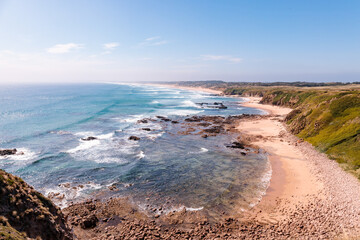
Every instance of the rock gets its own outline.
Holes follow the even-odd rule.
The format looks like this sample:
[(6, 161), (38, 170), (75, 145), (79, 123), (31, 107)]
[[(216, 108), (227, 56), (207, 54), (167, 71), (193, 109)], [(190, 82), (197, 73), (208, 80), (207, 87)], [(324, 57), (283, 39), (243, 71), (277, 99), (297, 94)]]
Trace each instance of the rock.
[(81, 140), (86, 141), (96, 140), (98, 138), (91, 136), (90, 136), (86, 138), (81, 138)]
[(146, 119), (140, 119), (142, 120), (138, 120), (137, 123), (148, 123), (148, 120)]
[(116, 191), (119, 189), (114, 185), (112, 185), (107, 188), (112, 191)]
[(178, 124), (180, 122), (173, 120), (172, 119), (171, 123), (176, 124)]
[(231, 148), (236, 148), (245, 149), (245, 145), (242, 143), (238, 142), (234, 142), (231, 144), (226, 145), (226, 147)]
[(136, 136), (131, 136), (130, 135), (129, 140), (133, 140), (136, 141), (140, 140), (140, 138)]
[(80, 224), (81, 228), (85, 229), (94, 228), (96, 225), (98, 221), (98, 218), (93, 214), (90, 215), (85, 217), (81, 220)]
[(58, 185), (61, 187), (70, 188), (70, 183), (63, 183)]
[(17, 153), (17, 149), (4, 149), (0, 150), (0, 156), (15, 155)]
[(209, 137), (208, 136), (207, 134), (204, 134), (200, 137), (205, 138)]
[(147, 131), (151, 131), (151, 129), (149, 128), (142, 128), (142, 130)]

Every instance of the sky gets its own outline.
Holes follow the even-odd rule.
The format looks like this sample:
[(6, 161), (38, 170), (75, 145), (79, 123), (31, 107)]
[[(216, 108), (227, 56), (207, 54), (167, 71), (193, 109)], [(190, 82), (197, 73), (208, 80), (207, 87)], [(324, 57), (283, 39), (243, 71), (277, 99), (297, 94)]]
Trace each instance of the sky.
[(186, 0), (61, 0), (0, 0), (0, 83), (27, 83), (114, 82), (220, 80), (229, 81), (308, 81), (324, 82), (339, 81), (347, 82), (360, 81), (360, 0)]

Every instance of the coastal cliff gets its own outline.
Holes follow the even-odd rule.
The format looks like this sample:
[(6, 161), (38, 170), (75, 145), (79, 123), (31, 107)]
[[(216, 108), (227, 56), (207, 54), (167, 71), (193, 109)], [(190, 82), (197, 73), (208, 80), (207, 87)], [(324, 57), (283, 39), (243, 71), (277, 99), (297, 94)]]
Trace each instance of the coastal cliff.
[(20, 178), (1, 170), (0, 171), (0, 239), (55, 239), (67, 240), (72, 238), (65, 219), (60, 209), (51, 202), (51, 201), (35, 190)]

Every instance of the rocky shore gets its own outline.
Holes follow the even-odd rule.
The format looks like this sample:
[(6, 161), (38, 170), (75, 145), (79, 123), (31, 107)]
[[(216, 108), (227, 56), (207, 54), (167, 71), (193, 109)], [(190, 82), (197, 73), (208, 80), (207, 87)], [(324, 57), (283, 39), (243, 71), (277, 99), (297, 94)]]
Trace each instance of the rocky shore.
[[(139, 124), (151, 121), (158, 121), (175, 126), (179, 134), (198, 135), (204, 138), (213, 137), (219, 134), (236, 134), (236, 141), (225, 143), (226, 147), (239, 151), (239, 154), (248, 154), (263, 149), (268, 153), (273, 172), (271, 182), (266, 194), (257, 206), (248, 211), (236, 211), (232, 214), (221, 214), (216, 218), (203, 211), (188, 211), (184, 209), (161, 214), (161, 209), (157, 209), (152, 213), (142, 210), (126, 198), (116, 198), (105, 200), (90, 199), (84, 202), (73, 204), (61, 211), (46, 198), (34, 190), (20, 179), (1, 171), (0, 178), (1, 187), (0, 226), (0, 239), (7, 234), (15, 239), (21, 239), (41, 237), (43, 239), (358, 239), (360, 235), (360, 183), (355, 177), (343, 171), (335, 161), (330, 160), (307, 143), (289, 133), (284, 122), (285, 116), (291, 110), (273, 106), (258, 104), (259, 99), (253, 98), (245, 106), (261, 108), (271, 114), (263, 116), (246, 115), (225, 117), (217, 116), (192, 116), (180, 121), (159, 116), (155, 119), (139, 119)], [(132, 136), (132, 140), (141, 141), (137, 136)], [(143, 131), (153, 131), (149, 127)], [(83, 141), (94, 140), (89, 137)]]

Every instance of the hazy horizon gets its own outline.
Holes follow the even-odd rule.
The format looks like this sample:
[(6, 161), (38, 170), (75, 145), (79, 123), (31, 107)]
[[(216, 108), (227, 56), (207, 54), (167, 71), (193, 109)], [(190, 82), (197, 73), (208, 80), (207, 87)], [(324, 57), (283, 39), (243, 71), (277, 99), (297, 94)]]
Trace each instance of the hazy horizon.
[(328, 0), (312, 1), (198, 1), (148, 1), (144, 0), (104, 1), (16, 1), (0, 0), (0, 84), (45, 83), (130, 82), (186, 81), (211, 80), (257, 82), (289, 81), (336, 82), (353, 82), (360, 81), (360, 71), (358, 67), (360, 60), (360, 49), (358, 45), (360, 38), (359, 12), (360, 2), (355, 0), (337, 1)]

